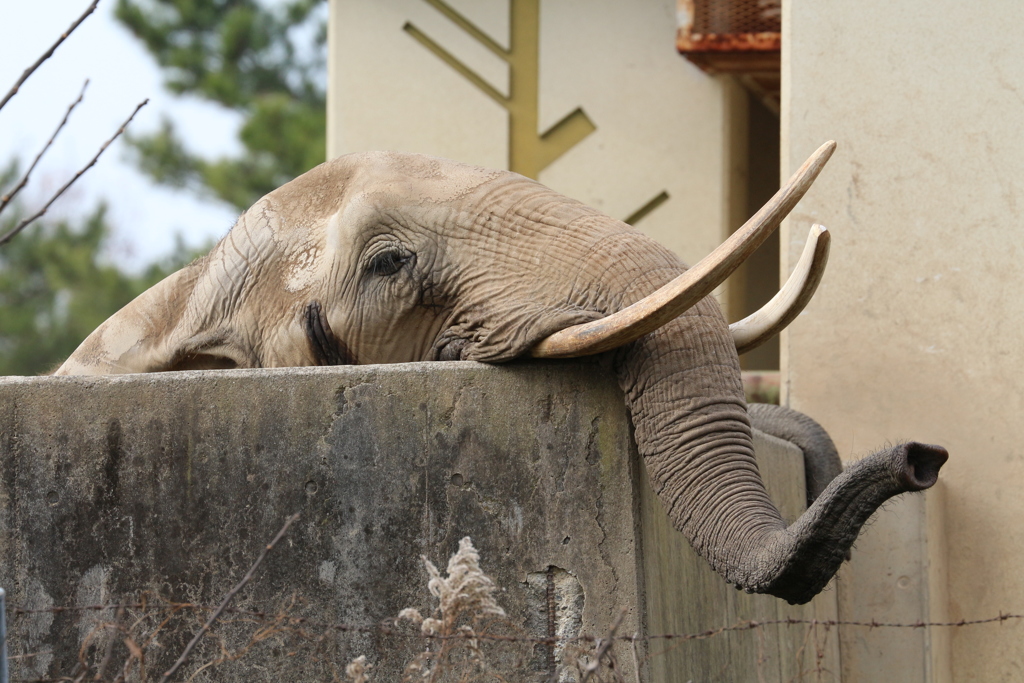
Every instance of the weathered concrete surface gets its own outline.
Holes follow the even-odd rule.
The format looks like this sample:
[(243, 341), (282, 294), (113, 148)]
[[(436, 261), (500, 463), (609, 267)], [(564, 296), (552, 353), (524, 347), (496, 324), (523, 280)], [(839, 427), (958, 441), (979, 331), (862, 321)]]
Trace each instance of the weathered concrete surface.
[[(944, 483), (941, 479), (936, 486), (925, 494), (905, 495), (892, 500), (858, 539), (856, 553), (839, 574), (839, 614), (842, 621), (896, 623), (941, 623), (949, 621), (946, 534), (944, 528)], [(950, 637), (952, 628), (935, 626), (919, 628), (876, 628), (848, 625), (841, 628), (840, 643), (843, 680), (889, 680), (895, 666), (899, 667), (899, 680), (952, 683)]]
[[(622, 609), (626, 613), (619, 634), (712, 629), (742, 618), (775, 618), (779, 601), (765, 597), (754, 603), (726, 586), (665, 522), (638, 469), (621, 393), (601, 366), (586, 362), (489, 366), (460, 363), (187, 373), (94, 378), (0, 379), (0, 580), (13, 607), (33, 609), (136, 601), (143, 590), (158, 599), (214, 605), (242, 576), (288, 514), (301, 511), (301, 519), (234, 602), (239, 608), (303, 616), (315, 622), (370, 628), (370, 632), (342, 632), (304, 623), (305, 635), (282, 631), (260, 641), (240, 660), (207, 669), (196, 680), (330, 680), (351, 658), (364, 653), (375, 666), (375, 681), (397, 680), (401, 665), (424, 647), (422, 641), (373, 631), (406, 606), (432, 612), (421, 553), (442, 569), (464, 535), (473, 537), (483, 568), (501, 586), (499, 601), (511, 617), (498, 633), (537, 637), (583, 633), (602, 636)], [(95, 629), (107, 613), (65, 611), (16, 616), (11, 622), (13, 653), (43, 653), (15, 661), (15, 679), (67, 675), (76, 667), (80, 643), (89, 662), (102, 659), (109, 632)], [(768, 655), (754, 632), (730, 636), (732, 673), (757, 670), (765, 680), (788, 679), (763, 665), (801, 647), (804, 632), (769, 633)], [(799, 454), (789, 445), (760, 439), (757, 452), (777, 497), (803, 498)], [(635, 654), (626, 642), (615, 645), (618, 663), (627, 680), (655, 680), (689, 680), (669, 655), (648, 656), (642, 641)], [(185, 612), (161, 631), (146, 652), (149, 675), (166, 667), (208, 613)], [(515, 680), (544, 680), (552, 661), (543, 645), (507, 643), (490, 648)], [(701, 641), (685, 650), (694, 667), (720, 667), (721, 641)], [(218, 629), (233, 649), (243, 647), (261, 624), (240, 623)], [(209, 639), (199, 649), (188, 670), (217, 659), (218, 643)], [(683, 611), (685, 622), (673, 622), (663, 606)], [(548, 620), (548, 581), (553, 588), (554, 620)], [(112, 658), (123, 663), (128, 651), (119, 643)], [(158, 622), (144, 622), (136, 631), (149, 632)]]
[[(289, 513), (300, 511), (303, 518), (239, 600), (239, 607), (274, 610), (295, 591), (308, 606), (298, 612), (324, 622), (370, 627), (409, 606), (431, 611), (421, 553), (443, 568), (462, 536), (471, 536), (483, 557), (482, 566), (505, 590), (501, 602), (522, 628), (531, 609), (521, 583), (552, 565), (573, 572), (588, 592), (581, 625), (589, 632), (602, 632), (622, 607), (629, 609), (624, 628), (633, 633), (639, 626), (637, 577), (629, 426), (617, 388), (588, 365), (496, 368), (460, 362), (430, 373), (422, 365), (191, 373), (88, 379), (8, 379), (2, 383), (3, 483), (0, 495), (1, 580), (12, 604), (34, 608), (125, 600), (145, 589), (174, 600), (214, 604), (243, 574)], [(71, 613), (12, 623), (17, 651), (55, 650), (23, 667), (21, 676), (68, 674), (86, 627)], [(281, 680), (323, 680), (330, 670), (327, 664), (254, 652), (231, 666), (231, 680), (271, 675)], [(345, 657), (364, 654), (377, 666), (379, 680), (390, 680), (414, 648), (394, 639), (341, 635)], [(177, 654), (181, 637), (162, 643)], [(212, 658), (210, 647), (196, 663)]]
[[(787, 619), (829, 621), (837, 619), (835, 582), (807, 605), (792, 606), (771, 596), (746, 594), (728, 585), (694, 552), (680, 532), (672, 528), (661, 504), (645, 480), (640, 488), (648, 634), (699, 634), (713, 629), (739, 625), (749, 621), (770, 622)], [(661, 683), (682, 683), (701, 681), (839, 681), (839, 641), (834, 631), (806, 623), (772, 624), (753, 630), (739, 630), (697, 640), (653, 640), (649, 643), (650, 681)], [(771, 496), (787, 521), (792, 521), (805, 510), (804, 468), (801, 453), (790, 443), (755, 432), (755, 448), (759, 469)]]

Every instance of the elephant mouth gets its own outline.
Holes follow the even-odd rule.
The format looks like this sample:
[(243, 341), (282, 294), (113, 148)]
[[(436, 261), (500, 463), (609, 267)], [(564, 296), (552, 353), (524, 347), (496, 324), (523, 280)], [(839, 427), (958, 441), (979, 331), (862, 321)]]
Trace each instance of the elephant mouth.
[(344, 342), (336, 336), (331, 327), (321, 304), (317, 301), (313, 301), (306, 306), (302, 319), (303, 329), (316, 364), (320, 366), (351, 365), (357, 364), (357, 359)]
[(432, 351), (433, 359), (439, 361), (455, 361), (462, 360), (462, 352), (470, 342), (468, 339), (452, 335), (443, 335), (435, 344)]

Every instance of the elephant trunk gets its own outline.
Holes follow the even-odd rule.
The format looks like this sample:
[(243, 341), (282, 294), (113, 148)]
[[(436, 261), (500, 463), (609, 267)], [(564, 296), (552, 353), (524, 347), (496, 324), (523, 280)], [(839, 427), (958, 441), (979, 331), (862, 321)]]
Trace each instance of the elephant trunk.
[(822, 589), (841, 564), (863, 525), (875, 510), (890, 498), (901, 493), (927, 489), (937, 481), (938, 471), (949, 455), (942, 447), (911, 442), (898, 445), (876, 453), (850, 466), (827, 487), (812, 506), (781, 535), (782, 555), (787, 558), (785, 564), (777, 568), (773, 575), (765, 577), (768, 587), (765, 591), (794, 603), (806, 603)]
[(748, 592), (769, 593), (793, 603), (806, 603), (823, 588), (838, 569), (863, 524), (884, 501), (897, 494), (931, 487), (946, 456), (944, 449), (912, 443), (900, 445), (865, 458), (837, 477), (797, 521), (788, 527), (764, 488), (754, 456), (751, 433), (734, 344), (715, 301), (705, 299), (683, 316), (615, 353), (616, 369), (632, 415), (637, 443), (656, 491), (673, 522), (695, 548), (727, 581)]

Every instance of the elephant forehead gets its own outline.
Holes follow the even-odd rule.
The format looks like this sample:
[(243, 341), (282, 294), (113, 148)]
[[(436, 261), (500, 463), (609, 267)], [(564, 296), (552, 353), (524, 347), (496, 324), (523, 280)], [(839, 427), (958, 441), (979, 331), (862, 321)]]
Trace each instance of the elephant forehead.
[(311, 221), (300, 214), (296, 217), (280, 212), (271, 202), (261, 202), (245, 213), (236, 226), (222, 243), (223, 248), (218, 256), (226, 261), (222, 266), (221, 279), (226, 278), (237, 286), (240, 279), (252, 276), (251, 269), (257, 267), (263, 270), (259, 275), (266, 276), (268, 270), (279, 270), (281, 283), (285, 291), (293, 293), (307, 289), (323, 276), (326, 227), (323, 220)]
[(399, 187), (378, 187), (364, 191), (352, 192), (343, 206), (327, 220), (324, 232), (324, 242), (328, 249), (355, 252), (359, 251), (365, 242), (377, 234), (392, 233), (397, 230), (421, 228), (433, 232), (445, 224), (455, 209), (453, 203), (411, 196), (408, 192), (402, 193)]
[(310, 244), (303, 249), (295, 252), (287, 259), (283, 274), (283, 283), (285, 291), (294, 293), (305, 290), (322, 279), (326, 272), (326, 265), (323, 256), (324, 250), (319, 245)]
[(323, 242), (324, 220), (314, 218), (301, 211), (293, 210), (286, 204), (281, 206), (264, 198), (243, 214), (228, 236), (233, 234), (259, 248), (264, 248), (270, 244), (283, 253), (304, 251)]
[(463, 199), (479, 186), (503, 176), (512, 175), (506, 171), (482, 168), (435, 157), (393, 153), (380, 153), (366, 157), (352, 188), (358, 195), (374, 197), (382, 207), (387, 205), (428, 203), (449, 204)]

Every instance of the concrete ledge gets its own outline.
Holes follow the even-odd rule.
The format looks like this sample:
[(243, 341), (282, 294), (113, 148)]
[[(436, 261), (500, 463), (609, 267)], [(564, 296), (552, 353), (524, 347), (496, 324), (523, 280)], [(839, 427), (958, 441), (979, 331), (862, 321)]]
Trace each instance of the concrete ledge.
[[(844, 621), (894, 623), (940, 623), (949, 621), (946, 534), (944, 526), (945, 483), (941, 480), (926, 493), (900, 496), (887, 504), (885, 509), (861, 535), (851, 562), (844, 565), (837, 578), (840, 586), (839, 615)], [(845, 627), (841, 633), (842, 668), (844, 680), (892, 680), (948, 683), (952, 682), (951, 627), (928, 626), (923, 628), (874, 629), (862, 627)]]
[[(808, 604), (795, 606), (770, 596), (746, 594), (725, 583), (691, 548), (683, 536), (671, 526), (660, 502), (645, 481), (640, 489), (648, 634), (697, 634), (750, 621), (765, 623), (788, 619), (830, 621), (837, 619), (835, 583)], [(649, 648), (649, 681), (683, 683), (690, 681), (839, 681), (839, 642), (834, 631), (802, 623), (793, 625), (773, 623), (756, 629), (727, 632), (706, 639), (651, 641)], [(792, 521), (805, 510), (804, 464), (800, 451), (788, 442), (755, 431), (755, 452), (765, 485), (787, 521)]]
[[(296, 591), (307, 606), (300, 613), (318, 621), (371, 627), (409, 606), (430, 612), (421, 553), (443, 568), (462, 536), (472, 536), (486, 569), (506, 591), (500, 602), (525, 628), (532, 607), (524, 580), (553, 566), (570, 570), (587, 590), (581, 627), (600, 634), (623, 606), (629, 609), (625, 633), (639, 629), (637, 558), (630, 428), (617, 387), (592, 365), (541, 364), (511, 368), (451, 363), (336, 368), (182, 373), (90, 379), (66, 378), (7, 379), (0, 386), (3, 482), (0, 491), (0, 580), (14, 605), (34, 608), (123, 601), (146, 589), (177, 601), (214, 604), (243, 574), (288, 514), (301, 510), (303, 518), (239, 600), (239, 607), (274, 610)], [(18, 652), (53, 650), (20, 672), (23, 677), (69, 673), (88, 627), (73, 613), (11, 624)], [(256, 651), (231, 666), (230, 681), (272, 675), (280, 680), (330, 680), (327, 664), (276, 657)], [(343, 639), (342, 656), (364, 654), (377, 665), (377, 680), (393, 680), (411, 654), (406, 644), (360, 635)], [(175, 656), (185, 643), (179, 638), (162, 643)], [(215, 653), (207, 650), (195, 659), (207, 662)]]
[[(235, 602), (239, 608), (274, 611), (289, 603), (289, 613), (317, 621), (371, 628), (409, 606), (431, 611), (421, 553), (443, 568), (462, 536), (471, 536), (518, 634), (544, 638), (553, 625), (558, 635), (603, 634), (622, 609), (626, 613), (619, 634), (709, 629), (743, 618), (776, 618), (782, 603), (769, 597), (753, 602), (724, 585), (666, 524), (639, 471), (622, 396), (612, 378), (594, 362), (547, 363), (502, 366), (456, 363), (244, 371), (214, 371), (94, 378), (7, 378), (0, 381), (0, 581), (14, 607), (35, 609), (132, 601), (144, 590), (174, 601), (214, 604), (238, 581), (288, 514), (299, 511), (303, 517)], [(327, 680), (351, 658), (364, 653), (375, 666), (375, 681), (398, 680), (401, 665), (422, 649), (422, 642), (369, 632), (331, 634), (332, 649), (289, 658), (273, 638), (238, 661), (205, 671), (201, 680)], [(100, 615), (68, 611), (19, 617), (11, 621), (12, 651), (44, 653), (15, 662), (14, 678), (53, 677), (70, 674)], [(720, 644), (688, 646), (686, 660), (616, 644), (620, 671), (630, 680), (686, 680), (722, 664)], [(786, 443), (758, 438), (758, 458), (785, 510), (802, 498), (800, 453)], [(542, 644), (505, 655), (516, 680), (545, 681), (552, 658)], [(162, 635), (147, 655), (149, 671), (159, 671), (177, 656), (199, 622), (183, 621), (179, 633)], [(803, 632), (772, 634), (773, 668), (763, 680), (790, 679), (777, 661), (800, 648)], [(756, 634), (726, 674), (765, 669)], [(191, 664), (193, 670), (219, 654), (214, 641), (204, 641)], [(86, 657), (100, 657), (105, 640), (93, 634)]]

